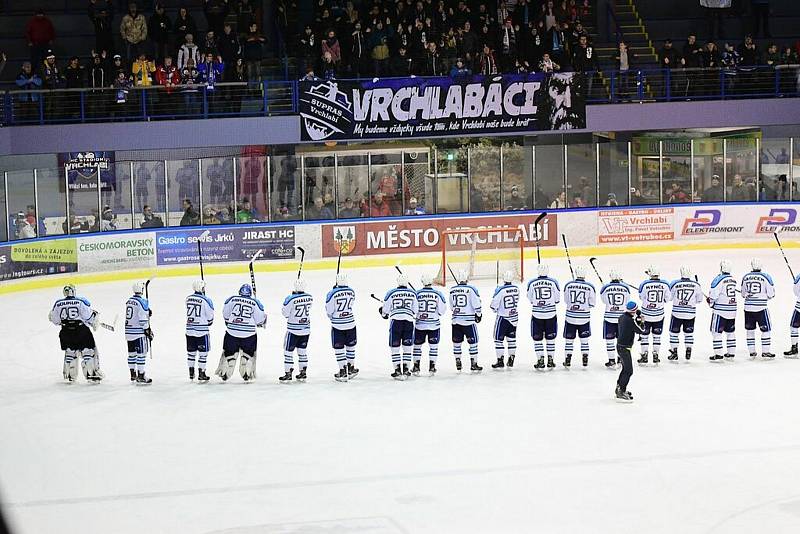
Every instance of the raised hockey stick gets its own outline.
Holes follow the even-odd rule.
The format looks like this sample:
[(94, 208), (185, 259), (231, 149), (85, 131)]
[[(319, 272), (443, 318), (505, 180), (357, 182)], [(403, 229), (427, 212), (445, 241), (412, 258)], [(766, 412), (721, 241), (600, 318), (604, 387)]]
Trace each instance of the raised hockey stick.
[(572, 265), (568, 247), (565, 234), (562, 233), (562, 241), (565, 249), (566, 255), (573, 280), (575, 278), (573, 266)]
[[(149, 306), (149, 286), (152, 280), (152, 277), (145, 281), (145, 298), (148, 302)], [(151, 361), (153, 358), (152, 339), (148, 337), (148, 350)]]
[(300, 252), (301, 256), (300, 261), (297, 277), (297, 279), (300, 279), (303, 267), (305, 252), (304, 248), (298, 246), (297, 248)]
[(499, 260), (496, 260), (496, 286), (499, 286)]
[(341, 261), (342, 253), (342, 243), (340, 239), (339, 241), (339, 248), (337, 262), (337, 264), (336, 273), (337, 279), (340, 272)]
[(263, 254), (263, 249), (259, 249), (252, 257), (248, 265), (253, 292), (254, 298), (257, 294), (255, 277), (254, 272), (254, 262), (258, 260)]
[(778, 236), (777, 232), (773, 232), (773, 234), (780, 250), (784, 260), (788, 268), (793, 281), (796, 279), (792, 268), (785, 253), (780, 240)]
[(201, 278), (201, 280), (204, 281), (204, 275), (203, 258), (201, 245), (201, 241), (199, 238), (197, 242), (198, 254), (199, 263)]
[(595, 264), (598, 258), (594, 257), (590, 257), (589, 261), (597, 276), (601, 284), (603, 284), (604, 283), (602, 278)]
[[(395, 269), (402, 275), (403, 273), (399, 266), (397, 265), (395, 265)], [(410, 286), (412, 290), (416, 291), (416, 289), (413, 284), (409, 281), (409, 286)]]
[(539, 225), (542, 220), (547, 216), (547, 212), (543, 212), (534, 220), (535, 235), (535, 239), (537, 255), (537, 263), (541, 265), (540, 250), (540, 241), (541, 233), (539, 230)]
[[(447, 267), (450, 273), (453, 278), (455, 283), (458, 283), (458, 281), (456, 278), (456, 276), (453, 271), (449, 264), (447, 264)], [(445, 281), (445, 286), (446, 284), (446, 279)]]

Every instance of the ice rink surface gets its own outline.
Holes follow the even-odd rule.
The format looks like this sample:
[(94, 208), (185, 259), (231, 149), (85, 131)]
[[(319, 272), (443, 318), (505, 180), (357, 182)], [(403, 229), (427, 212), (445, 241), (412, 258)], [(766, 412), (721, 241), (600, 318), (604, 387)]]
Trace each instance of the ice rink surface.
[[(137, 387), (129, 384), (123, 333), (96, 332), (106, 379), (100, 385), (64, 384), (56, 328), (45, 318), (60, 287), (2, 296), (0, 399), (0, 488), (5, 511), (18, 533), (266, 533), (537, 532), (558, 533), (652, 532), (657, 533), (800, 533), (800, 360), (783, 359), (794, 300), (788, 271), (776, 249), (600, 256), (601, 273), (618, 266), (628, 282), (638, 285), (649, 262), (660, 266), (664, 278), (677, 278), (679, 264), (691, 264), (706, 290), (721, 257), (732, 259), (737, 279), (749, 269), (749, 258), (757, 254), (777, 283), (777, 296), (771, 303), (775, 361), (749, 360), (739, 311), (736, 360), (710, 364), (709, 309), (701, 305), (692, 362), (667, 363), (665, 334), (660, 367), (637, 367), (630, 386), (636, 403), (619, 405), (612, 398), (617, 373), (606, 370), (601, 309), (593, 311), (590, 367), (563, 370), (563, 340), (558, 340), (557, 370), (535, 372), (527, 300), (521, 301), (520, 348), (514, 370), (493, 371), (492, 314), (487, 308), (495, 280), (479, 281), (486, 317), (479, 326), (482, 374), (455, 373), (447, 325), (440, 348), (439, 374), (397, 382), (391, 379), (386, 327), (368, 293), (383, 294), (395, 281), (392, 267), (349, 270), (350, 280), (357, 292), (359, 378), (338, 384), (323, 301), (334, 280), (331, 271), (307, 271), (308, 290), (315, 296), (308, 383), (280, 385), (284, 323), (279, 308), (294, 275), (290, 273), (258, 273), (259, 296), (269, 313), (268, 330), (259, 332), (258, 380), (247, 385), (239, 378), (200, 385), (188, 381), (183, 331), (183, 300), (190, 291), (190, 278), (156, 278), (150, 287), (155, 337), (153, 359), (147, 361), (152, 387)], [(244, 263), (241, 275), (208, 276), (208, 293), (218, 306), (208, 367), (215, 369), (222, 341), (221, 303), (248, 279)], [(78, 286), (108, 321), (123, 310), (131, 282)], [(567, 280), (566, 260), (549, 260), (552, 275)], [(416, 286), (420, 274), (435, 267), (406, 266)], [(535, 261), (526, 261), (527, 273), (535, 273)]]

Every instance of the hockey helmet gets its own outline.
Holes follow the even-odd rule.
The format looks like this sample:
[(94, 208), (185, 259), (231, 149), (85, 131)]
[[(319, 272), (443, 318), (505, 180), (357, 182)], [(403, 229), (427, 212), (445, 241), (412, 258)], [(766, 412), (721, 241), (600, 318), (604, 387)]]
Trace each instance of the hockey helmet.
[(206, 284), (204, 280), (195, 280), (192, 285), (193, 290), (197, 293), (205, 293)]
[(407, 287), (409, 286), (409, 282), (408, 277), (404, 274), (402, 273), (398, 275), (397, 280), (397, 286), (400, 287)]
[(690, 267), (684, 265), (680, 267), (680, 273), (682, 278), (688, 279), (692, 277), (692, 271)]
[(345, 273), (340, 273), (336, 275), (336, 286), (346, 286), (348, 285), (348, 281), (347, 276)]
[(762, 269), (762, 264), (761, 260), (757, 258), (753, 258), (751, 261), (751, 267), (753, 271), (761, 271)]
[(720, 272), (724, 274), (730, 274), (731, 270), (731, 264), (729, 260), (722, 260), (720, 263)]
[(650, 278), (655, 279), (659, 278), (660, 276), (660, 269), (655, 265), (651, 264), (647, 269), (645, 272), (647, 273)]
[(626, 311), (630, 313), (632, 313), (636, 312), (639, 308), (638, 304), (635, 301), (631, 300), (632, 301), (628, 301), (625, 307)]
[(542, 263), (537, 266), (537, 272), (539, 277), (547, 277), (549, 274), (549, 266), (546, 264)]
[(503, 277), (503, 281), (506, 283), (511, 283), (516, 279), (516, 275), (514, 271), (510, 270), (508, 270), (504, 272)]
[(68, 284), (63, 287), (63, 295), (66, 297), (75, 297), (76, 293), (76, 288), (74, 284)]
[(304, 279), (300, 278), (298, 278), (294, 281), (293, 288), (293, 292), (296, 293), (303, 293), (305, 290), (306, 285)]
[(427, 287), (432, 285), (434, 279), (432, 278), (434, 277), (427, 273), (423, 274), (420, 278), (423, 285)]
[(615, 269), (611, 269), (609, 272), (609, 276), (611, 280), (611, 281), (615, 281), (617, 282), (622, 281), (622, 275)]
[(575, 278), (581, 280), (585, 279), (586, 275), (586, 271), (584, 266), (579, 265), (575, 267), (574, 272)]
[(132, 285), (133, 294), (138, 295), (142, 295), (144, 292), (145, 286), (144, 282), (138, 281)]
[(247, 297), (251, 297), (252, 295), (252, 288), (250, 284), (244, 284), (240, 287), (239, 291), (239, 295), (242, 296)]
[(469, 275), (468, 277), (468, 272), (464, 269), (460, 269), (457, 274), (457, 282), (460, 284), (466, 284), (468, 281)]

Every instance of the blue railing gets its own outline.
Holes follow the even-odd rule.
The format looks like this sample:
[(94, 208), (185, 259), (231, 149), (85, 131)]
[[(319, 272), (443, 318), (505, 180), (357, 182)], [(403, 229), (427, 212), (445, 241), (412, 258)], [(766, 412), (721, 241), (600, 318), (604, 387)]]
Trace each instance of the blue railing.
[[(298, 113), (298, 81), (264, 81), (257, 83), (225, 83), (210, 87), (203, 85), (179, 86), (170, 91), (160, 86), (130, 88), (126, 90), (114, 89), (11, 90), (0, 92), (2, 99), (2, 124), (8, 126), (50, 124), (164, 120), (173, 119), (293, 115)], [(622, 71), (600, 71), (591, 74), (593, 82), (584, 86), (587, 104), (603, 104), (627, 102), (667, 102), (671, 101), (793, 97), (800, 96), (800, 64), (776, 67), (752, 67), (733, 70), (721, 69), (646, 69)]]

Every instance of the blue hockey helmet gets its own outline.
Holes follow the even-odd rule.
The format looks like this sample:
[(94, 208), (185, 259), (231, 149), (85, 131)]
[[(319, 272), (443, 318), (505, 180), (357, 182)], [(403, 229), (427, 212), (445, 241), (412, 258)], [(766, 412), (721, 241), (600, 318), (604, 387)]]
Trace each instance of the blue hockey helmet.
[(638, 304), (635, 301), (631, 300), (632, 301), (628, 301), (625, 307), (626, 311), (632, 313), (636, 312), (639, 308)]
[(239, 292), (240, 297), (241, 296), (250, 297), (252, 296), (252, 288), (250, 284), (244, 284), (240, 287)]

